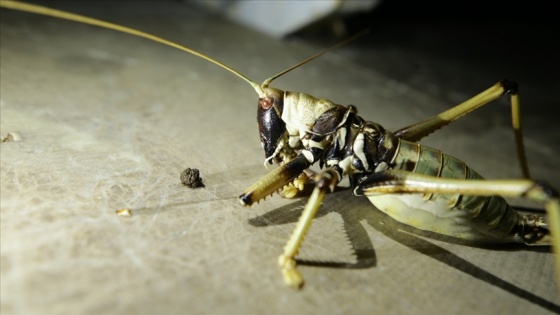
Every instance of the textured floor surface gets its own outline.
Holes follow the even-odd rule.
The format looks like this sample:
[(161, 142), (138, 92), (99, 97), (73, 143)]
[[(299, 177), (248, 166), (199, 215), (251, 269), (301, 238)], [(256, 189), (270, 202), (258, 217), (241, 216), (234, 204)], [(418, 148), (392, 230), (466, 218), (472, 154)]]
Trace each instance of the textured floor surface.
[[(433, 238), (399, 224), (376, 210), (366, 199), (353, 197), (347, 189), (327, 195), (298, 258), (309, 261), (326, 261), (331, 264), (307, 264), (300, 267), (307, 284), (301, 292), (285, 288), (275, 262), (289, 236), (306, 199), (285, 200), (276, 195), (250, 208), (243, 208), (235, 198), (266, 172), (255, 122), (256, 95), (245, 82), (207, 62), (155, 43), (115, 32), (46, 17), (1, 10), (0, 133), (18, 132), (21, 141), (1, 143), (1, 314), (185, 314), (378, 314), (465, 314), (543, 314), (560, 312), (560, 297), (554, 281), (554, 258), (550, 250), (513, 246), (473, 247)], [(403, 68), (392, 75), (388, 64), (411, 55), (409, 46), (399, 54), (396, 45), (363, 53), (349, 47), (323, 57), (275, 81), (273, 85), (286, 90), (306, 92), (342, 104), (355, 104), (364, 118), (382, 123), (387, 129), (394, 130), (437, 113), (502, 79), (506, 74), (492, 72), (473, 79), (474, 66), (469, 63), (462, 65), (426, 54), (436, 65), (422, 64), (415, 77), (403, 77)], [(119, 4), (107, 11), (81, 5), (66, 9), (147, 31), (192, 47), (226, 63), (258, 82), (313, 54), (317, 48), (300, 38), (284, 41), (275, 40), (173, 1), (157, 6)], [(490, 179), (519, 177), (507, 102), (501, 101), (427, 139), (426, 143), (458, 156)], [(546, 111), (557, 103), (554, 93), (541, 95), (542, 86), (531, 80), (522, 104), (540, 103), (528, 111), (526, 143), (534, 177), (560, 187), (558, 159), (560, 148), (557, 111)], [(181, 185), (179, 175), (187, 167), (199, 168), (206, 188), (191, 190)], [(439, 68), (455, 79), (436, 82), (430, 74)], [(443, 83), (460, 81), (463, 69), (467, 83), (447, 90)], [(118, 217), (114, 211), (127, 207), (133, 210), (132, 217)], [(378, 66), (366, 60), (370, 53), (384, 61)], [(353, 47), (372, 47), (375, 36)], [(419, 62), (408, 59), (400, 64), (406, 70)]]

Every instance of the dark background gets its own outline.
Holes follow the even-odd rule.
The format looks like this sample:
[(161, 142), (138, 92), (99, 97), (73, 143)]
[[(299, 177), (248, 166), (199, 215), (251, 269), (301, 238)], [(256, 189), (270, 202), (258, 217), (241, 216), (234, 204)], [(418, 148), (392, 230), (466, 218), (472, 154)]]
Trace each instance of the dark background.
[[(343, 17), (339, 17), (348, 34), (353, 34), (367, 28), (372, 32), (366, 39), (360, 39), (340, 49), (339, 52), (394, 79), (455, 105), (500, 80), (507, 78), (519, 82), (521, 95), (523, 119), (527, 135), (537, 132), (552, 133), (560, 112), (556, 94), (560, 87), (560, 71), (559, 26), (556, 3), (549, 1), (422, 1), (386, 0), (370, 12)], [(303, 38), (324, 47), (333, 42), (333, 33), (327, 24), (319, 24), (295, 34), (295, 38)], [(473, 115), (501, 115), (508, 121), (509, 115), (507, 109), (487, 109)], [(555, 117), (551, 121), (543, 120), (547, 117)]]

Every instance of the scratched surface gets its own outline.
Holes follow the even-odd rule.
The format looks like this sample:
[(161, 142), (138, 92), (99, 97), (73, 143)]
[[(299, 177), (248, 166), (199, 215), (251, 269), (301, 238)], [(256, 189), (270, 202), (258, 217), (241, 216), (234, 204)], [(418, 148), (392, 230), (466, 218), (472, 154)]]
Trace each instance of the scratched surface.
[[(1, 314), (152, 314), (157, 313), (220, 314), (244, 313), (291, 314), (390, 314), (417, 313), (542, 314), (560, 312), (560, 298), (553, 280), (553, 256), (548, 250), (511, 246), (482, 248), (466, 246), (434, 238), (398, 224), (373, 208), (365, 198), (356, 198), (343, 188), (326, 197), (299, 256), (306, 285), (302, 291), (292, 291), (283, 285), (276, 261), (306, 199), (285, 200), (274, 196), (249, 209), (240, 206), (235, 197), (266, 172), (255, 123), (256, 95), (246, 83), (205, 61), (143, 39), (70, 22), (2, 10), (0, 103), (2, 136), (12, 131), (21, 134), (21, 141), (1, 143)], [(133, 12), (65, 7), (83, 13), (147, 31), (190, 46), (228, 64), (258, 82), (316, 52), (301, 42), (280, 42), (173, 2), (155, 8), (129, 7)], [(357, 104), (362, 116), (394, 129), (436, 113), (446, 103), (333, 53), (277, 80), (275, 86), (287, 90), (304, 91), (342, 104)], [(511, 133), (507, 121), (502, 119), (483, 134), (490, 145), (482, 155), (478, 148), (482, 137), (475, 128), (486, 123), (479, 115), (465, 133), (457, 128), (434, 138), (430, 145), (450, 149), (488, 177), (518, 177)], [(544, 139), (532, 139), (528, 145), (539, 149), (530, 154), (534, 176), (559, 186), (557, 159), (560, 149)], [(199, 168), (206, 188), (191, 190), (181, 185), (179, 175), (186, 167)], [(132, 217), (117, 217), (115, 210), (127, 207), (133, 210)], [(481, 78), (481, 89), (497, 78)]]

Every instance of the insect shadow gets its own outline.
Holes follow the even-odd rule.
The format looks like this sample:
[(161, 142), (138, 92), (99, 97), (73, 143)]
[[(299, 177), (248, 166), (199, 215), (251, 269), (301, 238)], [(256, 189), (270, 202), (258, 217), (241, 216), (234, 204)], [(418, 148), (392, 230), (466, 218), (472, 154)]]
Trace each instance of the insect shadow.
[[(375, 267), (377, 263), (375, 250), (370, 238), (361, 222), (365, 222), (376, 230), (393, 240), (418, 252), (482, 281), (515, 295), (520, 298), (554, 312), (560, 313), (560, 306), (506, 281), (424, 238), (425, 237), (450, 243), (465, 245), (494, 250), (511, 251), (529, 251), (550, 252), (550, 248), (544, 247), (530, 247), (514, 244), (482, 245), (424, 231), (405, 225), (374, 208), (367, 198), (354, 198), (353, 202), (348, 202), (348, 196), (339, 196), (344, 193), (349, 194), (348, 189), (339, 189), (325, 197), (323, 204), (318, 211), (316, 217), (321, 217), (333, 212), (337, 213), (342, 217), (344, 230), (356, 255), (356, 263), (342, 262), (319, 262), (296, 259), (299, 265), (303, 265), (336, 268), (358, 269)], [(297, 222), (303, 208), (307, 202), (307, 198), (301, 198), (294, 202), (248, 220), (249, 224), (255, 227), (261, 227), (279, 225)]]

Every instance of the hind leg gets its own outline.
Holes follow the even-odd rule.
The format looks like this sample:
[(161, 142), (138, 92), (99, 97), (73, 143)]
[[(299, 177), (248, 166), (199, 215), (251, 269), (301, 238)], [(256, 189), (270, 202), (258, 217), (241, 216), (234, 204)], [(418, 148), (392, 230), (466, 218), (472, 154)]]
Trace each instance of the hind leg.
[(517, 83), (507, 80), (503, 80), (484, 91), (460, 104), (435, 116), (418, 123), (402, 128), (395, 132), (398, 137), (405, 140), (416, 142), (433, 132), (454, 121), (480, 107), (504, 95), (510, 95), (510, 99), (512, 119), (512, 126), (514, 133), (518, 157), (522, 173), (524, 178), (530, 178), (529, 170), (524, 147), (521, 125), (519, 96)]
[[(547, 213), (548, 228), (556, 259), (557, 282), (560, 286), (560, 201), (558, 192), (547, 184), (527, 179), (507, 180), (469, 180), (451, 179), (422, 175), (404, 171), (389, 170), (373, 174), (355, 185), (354, 194), (359, 195), (394, 194), (418, 193), (459, 194), (467, 196), (498, 196), (528, 199), (543, 202)], [(529, 243), (542, 236), (541, 220), (534, 220), (530, 217), (523, 217), (529, 227), (523, 236)]]

